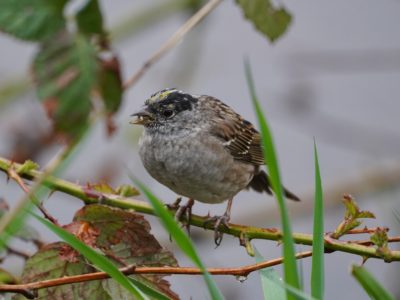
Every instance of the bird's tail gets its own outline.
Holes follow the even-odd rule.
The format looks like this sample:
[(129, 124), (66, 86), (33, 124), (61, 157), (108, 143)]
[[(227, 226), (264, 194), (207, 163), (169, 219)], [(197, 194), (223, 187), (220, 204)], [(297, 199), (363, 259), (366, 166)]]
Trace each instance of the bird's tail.
[[(255, 175), (254, 176), (251, 182), (249, 183), (248, 188), (254, 189), (256, 191), (262, 193), (262, 192), (266, 192), (271, 195), (272, 195), (272, 190), (268, 175), (267, 175), (265, 171), (261, 170), (260, 172)], [(300, 198), (288, 190), (284, 187), (283, 186), (283, 191), (286, 197), (289, 199), (296, 201), (300, 201)]]

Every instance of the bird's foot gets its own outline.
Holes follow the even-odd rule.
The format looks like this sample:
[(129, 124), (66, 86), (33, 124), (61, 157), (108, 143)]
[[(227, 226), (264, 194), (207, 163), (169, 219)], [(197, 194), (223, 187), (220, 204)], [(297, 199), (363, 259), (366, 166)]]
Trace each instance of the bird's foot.
[(189, 199), (187, 203), (184, 205), (179, 205), (182, 200), (182, 198), (178, 198), (173, 204), (169, 205), (166, 206), (169, 207), (167, 208), (176, 210), (175, 215), (175, 220), (182, 223), (183, 227), (185, 227), (188, 233), (190, 234), (190, 222), (192, 214), (192, 208), (194, 204), (194, 200), (193, 199)]
[(178, 197), (172, 204), (166, 204), (166, 207), (170, 210), (177, 210), (180, 206), (181, 200), (182, 202), (182, 197)]
[(220, 231), (221, 227), (225, 227), (227, 229), (231, 228), (229, 226), (230, 215), (227, 213), (223, 214), (225, 215), (220, 216), (216, 216), (210, 217), (204, 222), (204, 226), (206, 226), (209, 224), (213, 224), (214, 228), (214, 241), (217, 247), (221, 244), (223, 236), (223, 232)]

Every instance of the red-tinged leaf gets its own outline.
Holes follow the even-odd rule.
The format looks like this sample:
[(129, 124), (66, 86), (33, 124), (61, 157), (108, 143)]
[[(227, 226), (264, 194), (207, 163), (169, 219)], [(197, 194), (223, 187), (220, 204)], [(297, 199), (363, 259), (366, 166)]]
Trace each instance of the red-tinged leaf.
[[(167, 265), (172, 266), (176, 266), (177, 262), (170, 252), (163, 249), (154, 237), (150, 233), (150, 226), (143, 216), (130, 212), (101, 205), (87, 205), (75, 214), (74, 222), (84, 222), (89, 224), (99, 232), (95, 243), (97, 248), (100, 249), (107, 255), (118, 263), (123, 263), (127, 265), (134, 264), (138, 266), (162, 266)], [(160, 291), (169, 295), (173, 298), (178, 296), (169, 289), (169, 283), (163, 279), (163, 276), (155, 275), (137, 275), (133, 278), (143, 283), (152, 286)], [(110, 282), (106, 284), (110, 291), (118, 290), (118, 293), (127, 293), (115, 283)]]
[(34, 76), (37, 87), (37, 92), (40, 99), (43, 102), (49, 116), (53, 121), (55, 130), (67, 138), (72, 140), (81, 134), (88, 124), (88, 120), (91, 109), (91, 92), (96, 83), (96, 75), (98, 70), (96, 49), (87, 38), (81, 35), (72, 36), (66, 32), (62, 31), (54, 38), (43, 43), (34, 60), (33, 67)]
[[(43, 247), (37, 253), (27, 260), (20, 282), (25, 283), (57, 278), (94, 272), (97, 270), (87, 263), (83, 257), (79, 255), (70, 260), (65, 259), (65, 255), (60, 255), (68, 245), (62, 242), (56, 242)], [(109, 294), (103, 290), (101, 281), (92, 281), (90, 282), (76, 283), (38, 290), (38, 297), (35, 299), (110, 299)], [(15, 295), (12, 300), (22, 300), (27, 298), (21, 295)]]
[(119, 61), (117, 57), (111, 54), (110, 58), (110, 53), (106, 53), (100, 61), (99, 83), (99, 87), (101, 95), (103, 100), (106, 113), (106, 117), (107, 131), (110, 136), (117, 129), (112, 117), (115, 112), (118, 111), (122, 101), (123, 89), (121, 75), (120, 65)]
[(76, 236), (77, 237), (87, 245), (91, 246), (92, 248), (96, 247), (96, 242), (99, 235), (99, 230), (91, 225), (91, 224), (87, 222), (82, 221), (80, 222), (74, 222), (62, 227), (65, 229)]
[[(162, 248), (155, 238), (150, 233), (150, 226), (143, 216), (123, 210), (95, 204), (86, 206), (77, 212), (72, 223), (63, 227), (78, 237), (93, 248), (101, 252), (120, 266), (130, 265), (143, 266), (176, 266), (177, 262), (170, 252)], [(50, 279), (70, 275), (77, 275), (97, 271), (86, 262), (82, 255), (65, 243), (53, 243), (43, 248), (28, 260), (22, 278), (22, 282), (29, 282)], [(112, 279), (87, 282), (39, 290), (39, 299), (132, 299), (132, 295)], [(162, 275), (131, 275), (130, 277), (143, 285), (159, 292), (169, 299), (178, 299), (177, 295), (171, 290), (169, 284)], [(14, 299), (22, 299), (19, 295)]]

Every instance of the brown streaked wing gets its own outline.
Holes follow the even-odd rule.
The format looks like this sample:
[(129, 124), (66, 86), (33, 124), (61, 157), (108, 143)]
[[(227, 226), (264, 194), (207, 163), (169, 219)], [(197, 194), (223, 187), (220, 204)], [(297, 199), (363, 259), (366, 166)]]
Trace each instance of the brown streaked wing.
[(260, 135), (259, 133), (250, 122), (244, 119), (238, 114), (233, 111), (230, 107), (217, 99), (213, 98), (214, 103), (219, 105), (213, 105), (217, 113), (216, 120), (212, 129), (212, 133), (222, 139), (225, 147), (229, 150), (234, 159), (257, 165), (265, 165), (260, 140)]

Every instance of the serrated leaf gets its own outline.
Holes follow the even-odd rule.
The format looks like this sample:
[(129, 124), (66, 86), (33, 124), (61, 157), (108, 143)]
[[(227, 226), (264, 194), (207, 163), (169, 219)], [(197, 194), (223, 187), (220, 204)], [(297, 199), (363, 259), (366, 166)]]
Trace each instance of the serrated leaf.
[(371, 240), (376, 246), (381, 247), (387, 247), (388, 245), (388, 240), (387, 229), (383, 228), (377, 228), (370, 238)]
[[(38, 252), (28, 259), (25, 265), (21, 280), (22, 283), (58, 278), (66, 276), (78, 275), (98, 271), (88, 263), (83, 257), (79, 256), (76, 262), (71, 262), (67, 260), (63, 260), (60, 256), (60, 251), (69, 246), (62, 242), (56, 242), (43, 247)], [(93, 281), (89, 283), (76, 283), (38, 290), (38, 299), (110, 299), (107, 293), (101, 287), (101, 281)], [(20, 295), (13, 296), (14, 300), (27, 299)]]
[[(116, 263), (122, 262), (126, 265), (149, 266), (177, 266), (177, 263), (171, 252), (163, 249), (153, 235), (150, 234), (150, 226), (143, 216), (123, 210), (102, 205), (95, 204), (86, 206), (77, 212), (72, 223), (66, 226), (67, 230), (79, 236), (85, 230), (84, 238), (92, 245), (99, 249), (110, 257), (116, 259)], [(174, 299), (179, 298), (176, 294), (170, 290), (169, 283), (165, 280), (162, 275), (133, 275), (131, 278)], [(121, 299), (119, 295), (129, 296), (127, 291), (113, 281), (109, 281), (103, 284), (103, 288), (109, 292), (113, 299), (117, 298)]]
[(8, 33), (18, 38), (26, 40), (42, 40), (51, 36), (65, 26), (65, 21), (63, 15), (63, 9), (68, 0), (17, 0), (0, 0), (0, 31)]
[(92, 190), (100, 193), (115, 194), (116, 194), (116, 192), (108, 183), (104, 182), (102, 182), (93, 184), (88, 183), (85, 188), (87, 190)]
[(364, 289), (371, 299), (380, 300), (395, 300), (394, 296), (389, 293), (364, 267), (360, 266), (353, 265), (351, 271), (352, 274), (361, 285)]
[(78, 34), (73, 37), (65, 32), (61, 32), (53, 40), (43, 43), (34, 60), (33, 67), (38, 96), (43, 103), (48, 115), (53, 121), (55, 130), (59, 133), (65, 134), (69, 138), (74, 138), (80, 135), (88, 123), (88, 119), (91, 108), (90, 95), (91, 91), (95, 86), (98, 67), (96, 50), (86, 37)]
[(357, 219), (366, 218), (375, 218), (374, 213), (367, 211), (361, 211), (353, 197), (345, 193), (342, 200), (344, 204), (346, 209), (344, 215), (344, 219), (337, 227), (332, 235), (332, 237), (337, 239), (341, 236), (345, 234), (349, 231), (357, 227), (363, 223)]
[(103, 23), (103, 19), (99, 4), (97, 0), (89, 0), (83, 8), (77, 13), (76, 18), (77, 24), (79, 29), (81, 33), (88, 34), (104, 34)]
[(262, 33), (272, 42), (273, 42), (284, 34), (288, 28), (292, 20), (290, 13), (286, 11), (286, 9), (282, 7), (276, 7), (268, 0), (237, 0), (236, 2), (240, 5), (243, 11), (245, 17), (251, 21), (258, 31)]
[(351, 217), (355, 218), (359, 209), (356, 202), (354, 200), (351, 196), (347, 195), (345, 195), (342, 200), (345, 206), (345, 218), (349, 218)]
[(131, 197), (139, 195), (140, 193), (136, 188), (130, 185), (126, 184), (125, 184), (118, 187), (117, 187), (116, 191), (118, 195), (125, 197)]
[(375, 218), (375, 216), (372, 212), (368, 211), (362, 211), (357, 214), (357, 218)]
[[(68, 247), (70, 246), (80, 253), (90, 262), (100, 270), (102, 270), (108, 274), (112, 278), (120, 284), (126, 289), (134, 296), (138, 299), (147, 299), (147, 298), (140, 289), (136, 286), (118, 269), (114, 263), (113, 263), (102, 254), (92, 248), (88, 246), (77, 238), (77, 237), (56, 225), (45, 219), (33, 213), (30, 214), (36, 218), (36, 219), (56, 234), (62, 239), (68, 243), (68, 245), (63, 244)], [(80, 258), (78, 257), (72, 261), (67, 259), (63, 256), (59, 255), (62, 261), (66, 261), (74, 263)]]
[(39, 167), (40, 166), (36, 163), (30, 160), (28, 160), (26, 161), (16, 169), (16, 172), (19, 174), (28, 172), (33, 170), (37, 170)]

